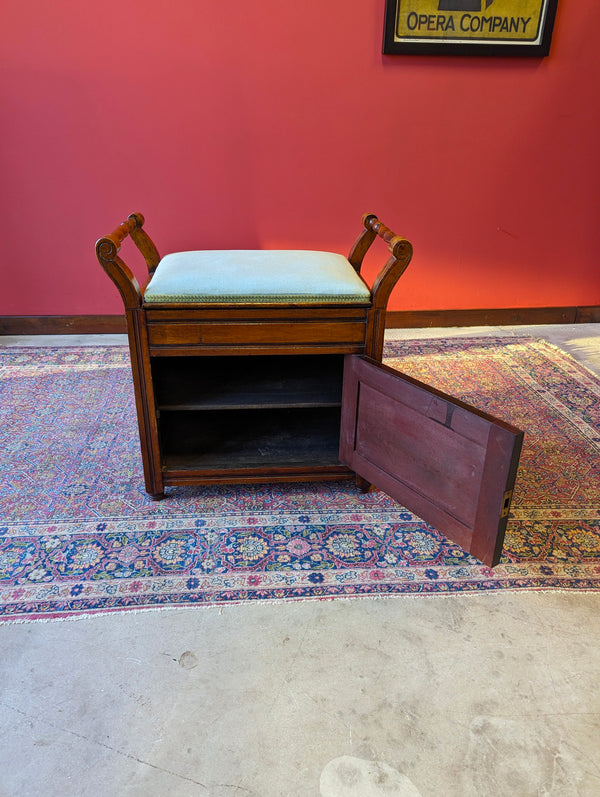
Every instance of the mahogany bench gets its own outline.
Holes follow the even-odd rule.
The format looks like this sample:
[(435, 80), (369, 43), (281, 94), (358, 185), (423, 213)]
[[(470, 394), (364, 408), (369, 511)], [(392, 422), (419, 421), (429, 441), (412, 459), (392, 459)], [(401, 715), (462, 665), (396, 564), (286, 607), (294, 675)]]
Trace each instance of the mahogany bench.
[[(162, 257), (143, 227), (144, 217), (138, 212), (95, 244), (98, 260), (121, 293), (126, 313), (146, 491), (155, 499), (163, 497), (166, 486), (340, 479), (354, 476), (362, 490), (374, 484), (491, 566), (499, 561), (523, 436), (520, 431), (381, 364), (387, 302), (391, 292), (412, 258), (412, 245), (369, 213), (363, 217), (363, 229), (347, 257), (326, 252), (238, 250), (181, 252)], [(390, 254), (370, 289), (359, 275), (363, 259), (377, 235), (387, 243)], [(150, 278), (143, 288), (118, 253), (125, 237), (130, 236), (145, 258)]]
[[(162, 497), (166, 485), (320, 479), (336, 479), (353, 474), (338, 458), (343, 356), (356, 353), (381, 361), (387, 302), (391, 291), (411, 260), (412, 246), (407, 239), (396, 235), (373, 214), (363, 216), (363, 229), (347, 257), (327, 252), (250, 250), (179, 252), (162, 257), (146, 231), (142, 214), (134, 213), (113, 232), (96, 243), (98, 260), (121, 293), (126, 313), (146, 488), (151, 497)], [(388, 244), (389, 256), (371, 288), (359, 276), (363, 258), (377, 236)], [(125, 237), (130, 236), (145, 258), (150, 278), (143, 288), (118, 253)]]

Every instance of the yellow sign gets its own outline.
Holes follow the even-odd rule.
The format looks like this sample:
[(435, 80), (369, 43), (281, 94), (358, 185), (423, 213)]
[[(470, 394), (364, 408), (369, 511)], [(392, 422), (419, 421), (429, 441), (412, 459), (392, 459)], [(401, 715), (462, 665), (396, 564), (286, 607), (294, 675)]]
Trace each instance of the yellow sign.
[[(404, 51), (386, 47), (389, 43), (408, 44), (432, 44), (455, 43), (491, 45), (549, 45), (549, 39), (545, 42), (544, 37), (549, 22), (550, 34), (557, 0), (387, 0), (388, 6), (384, 52)], [(392, 43), (389, 30), (393, 12), (393, 39)]]

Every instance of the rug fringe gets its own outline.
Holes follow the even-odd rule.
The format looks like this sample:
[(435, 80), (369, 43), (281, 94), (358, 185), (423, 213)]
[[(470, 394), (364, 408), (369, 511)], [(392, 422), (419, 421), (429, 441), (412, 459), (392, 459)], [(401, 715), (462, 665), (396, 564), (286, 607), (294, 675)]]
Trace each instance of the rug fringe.
[(296, 598), (266, 599), (244, 599), (222, 602), (199, 604), (180, 604), (153, 606), (138, 608), (121, 607), (112, 609), (100, 609), (96, 611), (53, 616), (36, 617), (0, 618), (0, 628), (5, 625), (17, 625), (58, 622), (74, 622), (113, 615), (132, 614), (145, 614), (163, 611), (217, 610), (221, 615), (226, 608), (241, 606), (287, 605), (301, 603), (357, 602), (362, 601), (424, 600), (476, 598), (495, 596), (500, 597), (507, 594), (538, 595), (542, 594), (600, 595), (600, 588), (576, 588), (572, 589), (551, 587), (526, 588), (508, 587), (499, 590), (445, 593), (441, 592), (368, 595), (348, 595), (316, 596)]

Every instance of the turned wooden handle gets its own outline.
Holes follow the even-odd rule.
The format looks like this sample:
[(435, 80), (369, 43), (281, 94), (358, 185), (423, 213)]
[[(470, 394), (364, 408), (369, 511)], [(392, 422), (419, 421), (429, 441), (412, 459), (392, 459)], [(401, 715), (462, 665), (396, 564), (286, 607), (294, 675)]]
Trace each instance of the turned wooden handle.
[(113, 242), (116, 248), (116, 251), (118, 251), (124, 239), (129, 235), (137, 228), (141, 228), (144, 223), (144, 216), (140, 213), (133, 213), (111, 233), (106, 236), (104, 236)]
[(388, 227), (381, 222), (375, 214), (365, 213), (362, 218), (363, 230), (354, 244), (347, 259), (359, 275), (364, 257), (377, 236), (381, 237), (387, 243), (392, 256), (397, 259), (404, 261), (412, 255), (412, 246), (408, 240), (396, 234)]
[[(140, 235), (144, 242), (147, 237), (142, 228), (144, 221), (143, 215), (139, 213), (133, 213), (111, 233), (99, 239), (96, 243), (96, 254), (101, 265), (118, 289), (121, 294), (126, 311), (138, 307), (142, 304), (142, 296), (139, 284), (133, 273), (118, 255), (121, 244), (129, 234), (141, 250), (139, 242)], [(156, 251), (154, 246), (150, 243), (151, 247)]]
[(406, 245), (406, 239), (402, 236), (396, 234), (373, 214), (365, 214), (362, 219), (365, 229), (371, 230), (375, 233), (387, 243), (391, 252), (396, 258), (402, 255)]

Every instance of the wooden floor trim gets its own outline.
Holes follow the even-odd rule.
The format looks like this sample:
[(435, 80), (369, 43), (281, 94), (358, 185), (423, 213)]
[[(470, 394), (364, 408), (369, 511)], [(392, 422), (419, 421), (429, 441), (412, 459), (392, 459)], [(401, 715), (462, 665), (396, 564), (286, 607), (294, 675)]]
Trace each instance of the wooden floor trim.
[(101, 334), (119, 334), (128, 332), (124, 315), (70, 315), (68, 316), (0, 316), (0, 335), (28, 335)]
[[(600, 323), (600, 306), (581, 307), (509, 308), (447, 310), (388, 311), (385, 325), (389, 328), (468, 327), (483, 326), (595, 323)], [(67, 316), (0, 316), (0, 335), (102, 334), (119, 334), (126, 333), (125, 317), (120, 315), (71, 315)]]
[(386, 318), (386, 327), (393, 328), (463, 327), (555, 324), (600, 323), (600, 306), (589, 306), (587, 307), (557, 307), (473, 309), (430, 311), (388, 311)]

